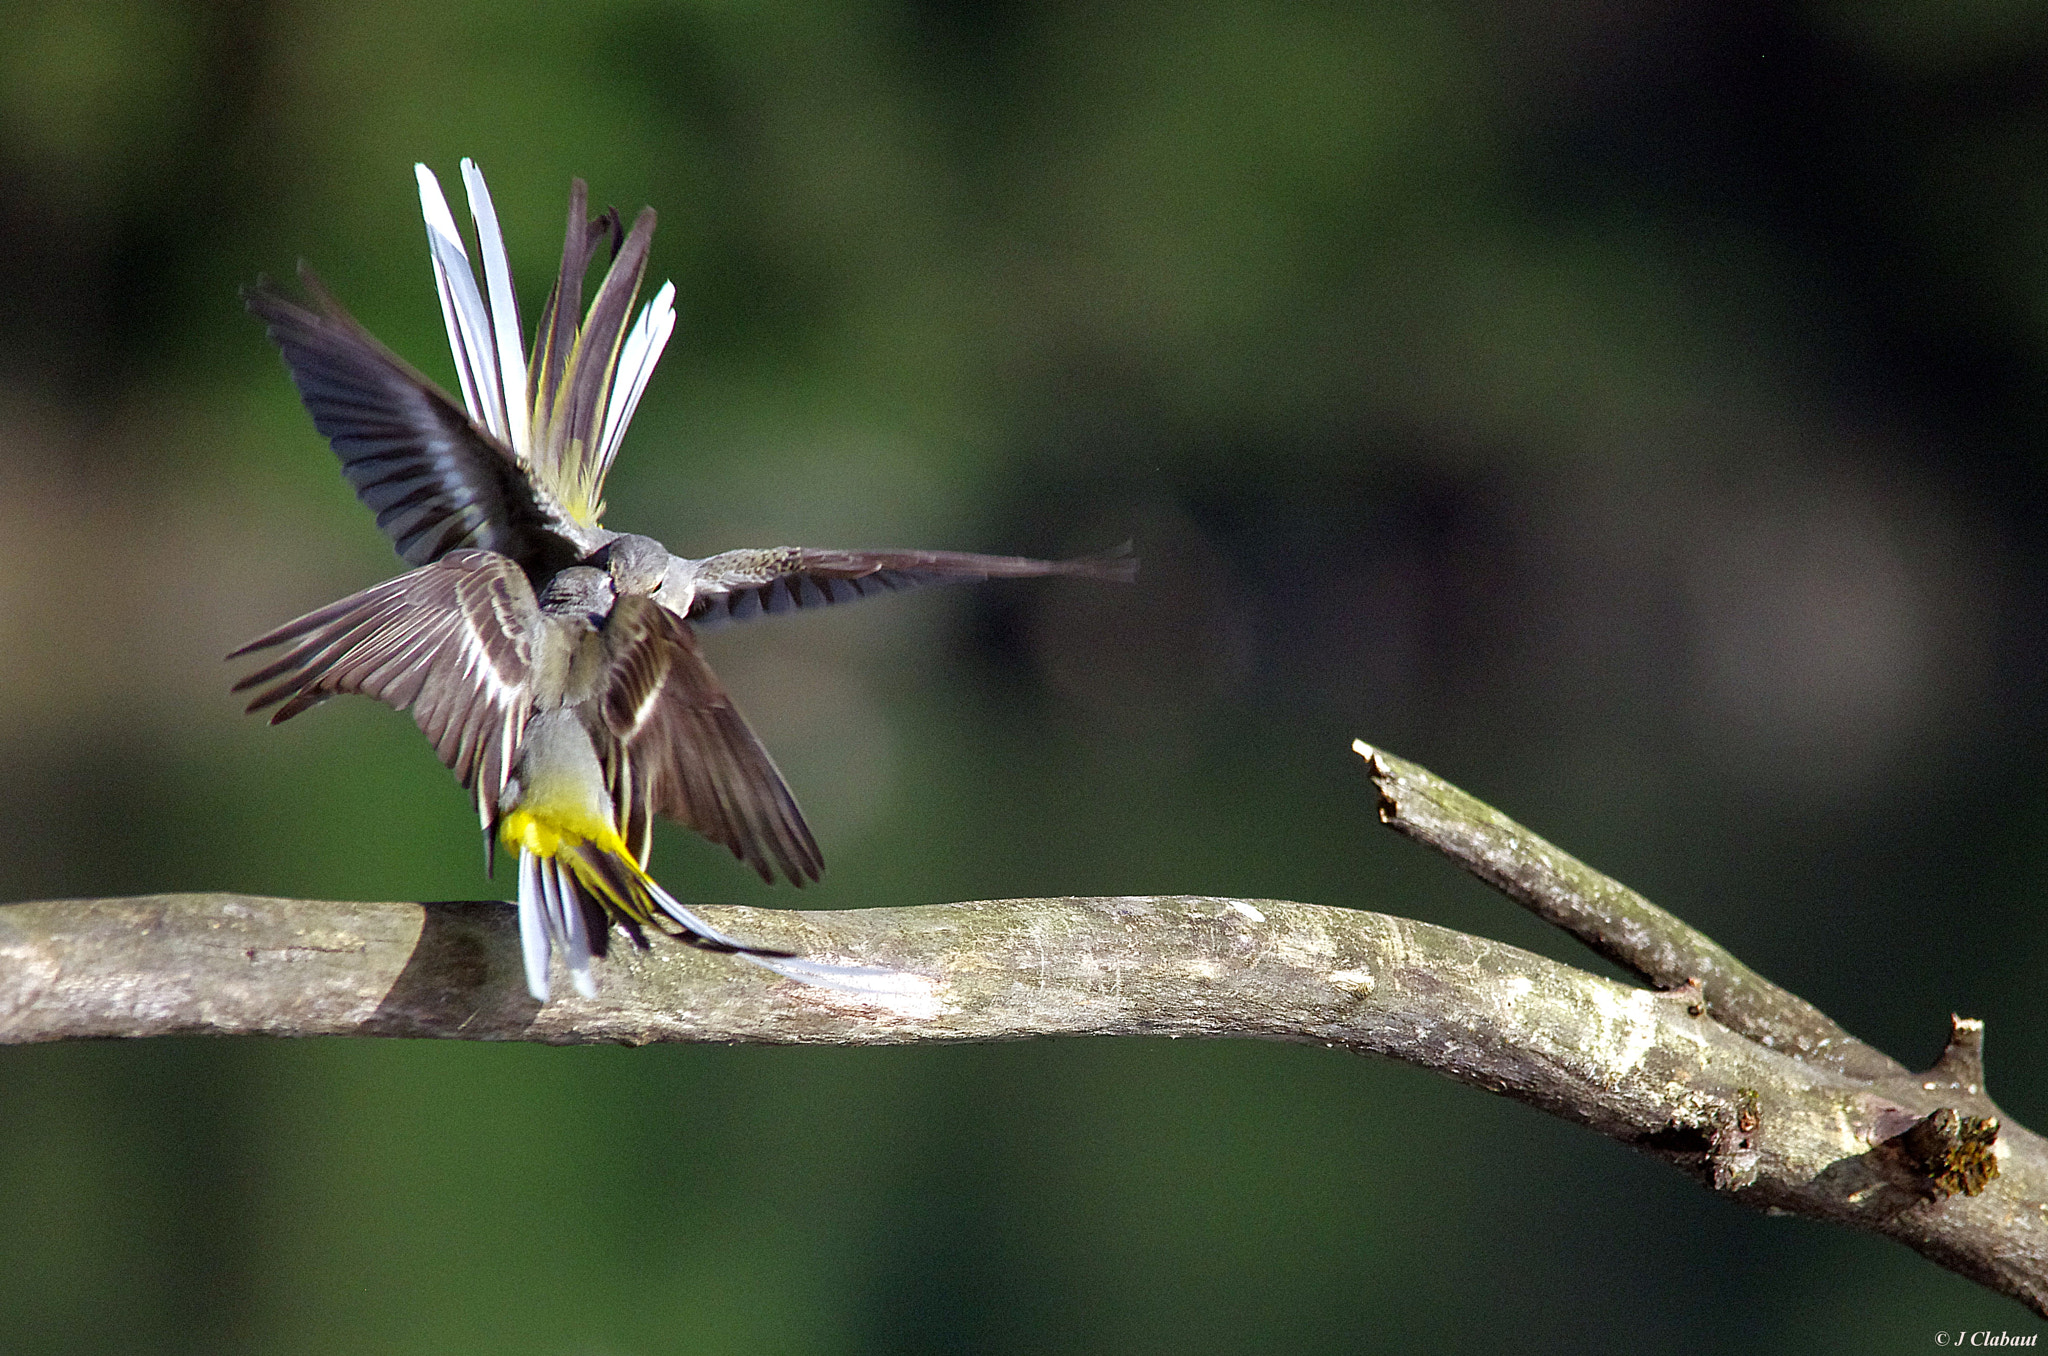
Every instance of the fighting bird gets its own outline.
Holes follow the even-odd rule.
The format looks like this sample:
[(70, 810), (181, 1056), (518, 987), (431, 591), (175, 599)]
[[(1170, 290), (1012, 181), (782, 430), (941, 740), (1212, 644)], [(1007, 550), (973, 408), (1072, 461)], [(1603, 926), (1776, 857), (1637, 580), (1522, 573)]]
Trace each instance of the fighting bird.
[[(785, 780), (700, 653), (695, 627), (944, 582), (1059, 575), (1128, 581), (1136, 568), (1129, 551), (1061, 561), (937, 551), (764, 549), (686, 559), (653, 539), (601, 526), (603, 482), (676, 319), (670, 282), (633, 313), (647, 266), (656, 213), (644, 208), (627, 231), (615, 210), (591, 218), (584, 181), (572, 183), (561, 268), (526, 353), (502, 234), (482, 173), (466, 158), (461, 166), (482, 266), (482, 286), (432, 170), (415, 166), (433, 269), (463, 397), (458, 403), (366, 331), (302, 263), (306, 305), (261, 280), (242, 295), (280, 350), (317, 429), (329, 440), (349, 481), (411, 571), (275, 628), (229, 656), (283, 648), (281, 655), (234, 685), (278, 723), (340, 693), (363, 693), (411, 714), (444, 763), (474, 795), (490, 858), (498, 843), (517, 853), (522, 954), (530, 993), (547, 1002), (551, 954), (559, 950), (578, 993), (595, 995), (592, 961), (605, 955), (614, 923), (644, 949), (650, 929), (808, 982), (857, 992), (894, 993), (903, 978), (883, 969), (818, 962), (735, 940), (680, 903), (647, 874), (653, 816), (665, 816), (725, 847), (768, 879), (817, 880), (824, 862)], [(612, 258), (586, 312), (581, 305), (586, 272), (607, 242)]]

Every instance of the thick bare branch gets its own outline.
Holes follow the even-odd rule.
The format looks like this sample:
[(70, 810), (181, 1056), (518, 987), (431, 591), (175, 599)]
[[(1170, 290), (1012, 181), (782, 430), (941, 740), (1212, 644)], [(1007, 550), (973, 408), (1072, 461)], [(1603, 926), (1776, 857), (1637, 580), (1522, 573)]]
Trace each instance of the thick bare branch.
[[(524, 991), (511, 912), (504, 904), (342, 904), (213, 894), (0, 906), (0, 1042), (183, 1033), (400, 1035), (565, 1042), (732, 1041), (857, 1044), (997, 1040), (1064, 1034), (1248, 1037), (1326, 1043), (1403, 1060), (1530, 1103), (1660, 1157), (1736, 1199), (1885, 1233), (1971, 1278), (2048, 1311), (2048, 1145), (2008, 1120), (1984, 1133), (1997, 1111), (1983, 1094), (1976, 1052), (1981, 1032), (1963, 1027), (1935, 1074), (1870, 1080), (1769, 1048), (1704, 1016), (1697, 990), (1636, 990), (1501, 944), (1379, 914), (1291, 903), (1192, 897), (1027, 900), (829, 913), (707, 909), (719, 927), (820, 958), (887, 965), (922, 978), (887, 1006), (789, 982), (724, 958), (669, 944), (606, 963), (601, 998), (534, 1005)], [(1979, 1194), (1946, 1194), (1934, 1180), (1958, 1147), (1996, 1163), (1998, 1174)]]
[(1486, 883), (1659, 988), (1677, 989), (1696, 981), (1710, 1014), (1724, 1025), (1767, 1046), (1821, 1062), (1862, 1078), (1896, 1078), (1908, 1072), (1890, 1057), (1858, 1040), (1813, 1006), (1754, 972), (1712, 939), (1424, 768), (1355, 740), (1379, 791), (1381, 820), (1403, 834), (1440, 851)]

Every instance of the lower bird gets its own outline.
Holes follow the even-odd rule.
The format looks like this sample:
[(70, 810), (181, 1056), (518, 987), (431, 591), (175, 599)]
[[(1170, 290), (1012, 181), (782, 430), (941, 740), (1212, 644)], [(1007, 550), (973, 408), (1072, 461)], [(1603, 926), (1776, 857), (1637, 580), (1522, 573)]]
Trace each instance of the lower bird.
[[(416, 166), (435, 276), (462, 385), (462, 407), (377, 341), (301, 266), (312, 307), (260, 283), (243, 294), (279, 346), (310, 413), (411, 571), (297, 619), (242, 646), (231, 657), (283, 647), (282, 655), (235, 685), (278, 722), (336, 694), (365, 693), (411, 713), (443, 761), (474, 794), (489, 845), (517, 851), (522, 948), (529, 991), (547, 1001), (551, 953), (559, 949), (578, 992), (595, 994), (592, 959), (605, 955), (612, 924), (644, 948), (650, 928), (814, 984), (877, 994), (902, 992), (905, 977), (882, 969), (819, 962), (732, 939), (675, 900), (646, 873), (654, 815), (666, 816), (725, 846), (769, 879), (816, 880), (823, 858), (783, 778), (700, 654), (692, 627), (947, 581), (1065, 575), (1128, 581), (1136, 566), (1127, 551), (1059, 562), (939, 551), (741, 550), (695, 560), (673, 555), (656, 540), (601, 527), (601, 485), (674, 321), (669, 284), (625, 326), (644, 271), (654, 222), (649, 208), (625, 234), (616, 213), (586, 220), (584, 185), (573, 184), (561, 272), (544, 310), (528, 366), (503, 244), (481, 172), (463, 162), (484, 269), (481, 289), (432, 172)], [(576, 323), (584, 272), (606, 237), (614, 256), (586, 317)]]
[[(776, 843), (782, 855), (817, 866), (817, 850), (778, 771), (700, 657), (689, 629), (648, 598), (661, 566), (649, 539), (627, 536), (612, 545), (603, 569), (580, 565), (557, 572), (537, 597), (516, 565), (495, 553), (467, 549), (306, 615), (246, 644), (235, 655), (288, 645), (281, 657), (237, 683), (237, 690), (258, 689), (250, 706), (284, 720), (333, 695), (358, 691), (412, 712), (442, 758), (474, 793), (489, 836), (517, 853), (522, 947), (530, 990), (546, 1002), (550, 950), (559, 947), (578, 992), (595, 996), (591, 959), (604, 956), (613, 919), (643, 948), (650, 927), (796, 978), (856, 990), (892, 988), (887, 971), (814, 962), (733, 939), (678, 902), (645, 872), (652, 809), (669, 813), (719, 841), (740, 841), (749, 831)], [(756, 796), (754, 804), (702, 792), (713, 781)]]

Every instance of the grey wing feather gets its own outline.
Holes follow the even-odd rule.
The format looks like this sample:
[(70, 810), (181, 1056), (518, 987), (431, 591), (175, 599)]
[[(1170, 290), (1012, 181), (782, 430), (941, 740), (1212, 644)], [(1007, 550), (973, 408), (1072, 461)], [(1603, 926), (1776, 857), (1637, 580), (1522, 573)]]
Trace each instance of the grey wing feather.
[(621, 747), (619, 767), (612, 775), (614, 800), (631, 849), (643, 852), (650, 810), (691, 828), (748, 863), (767, 880), (778, 870), (794, 885), (819, 878), (823, 859), (796, 801), (775, 764), (700, 653), (689, 626), (644, 596), (620, 599), (605, 633), (612, 648), (612, 682), (603, 706), (606, 724)]
[(846, 602), (884, 592), (899, 592), (937, 584), (1008, 578), (1072, 576), (1123, 582), (1134, 579), (1137, 563), (1128, 542), (1113, 553), (1057, 561), (957, 552), (904, 550), (842, 550), (793, 547), (732, 551), (690, 563), (694, 588), (688, 619), (700, 627)]
[(407, 564), (425, 565), (458, 548), (485, 549), (510, 557), (538, 576), (579, 557), (573, 528), (560, 511), (541, 497), (508, 448), (474, 424), (451, 398), (376, 340), (301, 266), (301, 278), (315, 307), (289, 300), (264, 281), (243, 290), (244, 301), (280, 349), (314, 423), (334, 448), (348, 480)]
[(411, 713), (439, 756), (466, 788), (475, 789), (482, 813), (490, 815), (509, 774), (531, 702), (529, 683), (540, 613), (531, 587), (517, 564), (493, 553), (465, 550), (307, 614), (250, 641), (228, 657), (287, 646), (281, 656), (233, 685), (236, 692), (258, 689), (247, 709), (253, 712), (275, 707), (271, 723), (281, 722), (336, 694), (361, 693)]

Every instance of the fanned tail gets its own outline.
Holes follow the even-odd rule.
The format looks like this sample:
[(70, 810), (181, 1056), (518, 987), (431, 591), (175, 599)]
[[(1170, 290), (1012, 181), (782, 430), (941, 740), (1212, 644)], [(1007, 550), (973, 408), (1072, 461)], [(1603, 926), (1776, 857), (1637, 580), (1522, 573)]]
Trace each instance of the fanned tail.
[(553, 950), (560, 949), (577, 993), (589, 999), (597, 993), (591, 962), (607, 952), (610, 923), (617, 922), (640, 949), (649, 947), (646, 931), (651, 928), (684, 943), (737, 958), (800, 982), (875, 998), (897, 998), (926, 988), (924, 980), (888, 969), (810, 961), (785, 950), (748, 944), (725, 933), (679, 902), (641, 869), (622, 844), (562, 837), (553, 853), (541, 852), (508, 834), (507, 839), (519, 847), (519, 910), (523, 958), (529, 991), (538, 1002), (547, 1003), (550, 991), (548, 969)]

